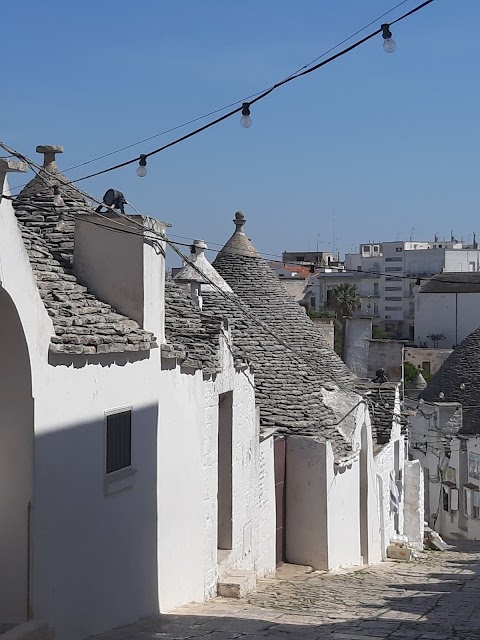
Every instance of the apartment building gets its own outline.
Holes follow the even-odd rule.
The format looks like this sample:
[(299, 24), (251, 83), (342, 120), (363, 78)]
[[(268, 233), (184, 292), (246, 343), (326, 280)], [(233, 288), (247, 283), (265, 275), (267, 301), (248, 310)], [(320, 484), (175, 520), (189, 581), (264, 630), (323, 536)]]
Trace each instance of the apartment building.
[(333, 289), (341, 282), (348, 282), (356, 285), (361, 301), (361, 307), (357, 310), (358, 315), (372, 317), (375, 325), (392, 332), (396, 337), (414, 340), (414, 289), (418, 278), (428, 278), (443, 271), (454, 272), (480, 272), (480, 251), (475, 243), (472, 248), (452, 238), (449, 242), (436, 239), (432, 242), (417, 241), (371, 242), (360, 245), (358, 253), (346, 254), (343, 270), (325, 268), (321, 269), (310, 285), (307, 295), (311, 302), (315, 301), (315, 309), (320, 310), (329, 306)]

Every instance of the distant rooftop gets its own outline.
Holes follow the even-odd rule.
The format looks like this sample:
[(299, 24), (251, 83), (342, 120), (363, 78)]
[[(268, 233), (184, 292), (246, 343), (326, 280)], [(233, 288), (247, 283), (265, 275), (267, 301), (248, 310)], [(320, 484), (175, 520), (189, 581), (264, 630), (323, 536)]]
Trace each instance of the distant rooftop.
[(475, 293), (480, 292), (480, 272), (444, 272), (433, 277), (420, 288), (420, 293)]

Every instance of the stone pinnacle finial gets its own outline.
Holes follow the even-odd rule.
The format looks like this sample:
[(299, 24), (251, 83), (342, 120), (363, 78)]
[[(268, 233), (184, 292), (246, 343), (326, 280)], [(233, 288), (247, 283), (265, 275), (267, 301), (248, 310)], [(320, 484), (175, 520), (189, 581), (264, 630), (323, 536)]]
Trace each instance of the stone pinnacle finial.
[(245, 225), (246, 221), (244, 213), (238, 210), (235, 214), (235, 218), (233, 221), (236, 227), (236, 232), (242, 232), (242, 227)]
[(63, 153), (63, 147), (56, 145), (38, 145), (36, 148), (37, 153), (44, 154), (44, 160), (43, 167), (47, 167), (52, 165), (56, 166), (55, 159), (55, 155), (58, 153)]

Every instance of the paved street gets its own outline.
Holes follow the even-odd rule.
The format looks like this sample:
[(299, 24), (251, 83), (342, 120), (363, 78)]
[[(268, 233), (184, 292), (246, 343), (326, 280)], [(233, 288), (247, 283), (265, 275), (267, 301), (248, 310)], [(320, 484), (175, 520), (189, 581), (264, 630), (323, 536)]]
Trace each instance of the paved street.
[(258, 582), (258, 592), (245, 601), (217, 599), (202, 605), (196, 604), (186, 606), (168, 615), (146, 619), (128, 627), (95, 637), (96, 640), (176, 640), (212, 638), (219, 640), (253, 639), (274, 640), (316, 639), (343, 640), (389, 639), (396, 640), (480, 640), (480, 542), (455, 542), (453, 548), (443, 553), (428, 552), (412, 563), (390, 562), (360, 570), (343, 571), (333, 574), (309, 573), (287, 565), (281, 569), (277, 578)]

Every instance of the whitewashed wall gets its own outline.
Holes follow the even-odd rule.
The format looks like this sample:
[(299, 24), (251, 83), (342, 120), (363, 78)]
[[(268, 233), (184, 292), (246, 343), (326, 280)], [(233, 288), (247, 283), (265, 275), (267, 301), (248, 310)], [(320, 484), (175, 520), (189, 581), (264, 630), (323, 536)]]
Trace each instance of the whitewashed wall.
[[(226, 326), (221, 343), (222, 373), (205, 382), (205, 398), (206, 426), (203, 441), (204, 524), (205, 534), (205, 597), (216, 596), (217, 580), (237, 569), (256, 571), (261, 577), (275, 571), (275, 514), (272, 508), (275, 501), (273, 471), (273, 446), (263, 445), (262, 450), (263, 468), (261, 462), (260, 447), (255, 400), (253, 375), (248, 368), (235, 370), (231, 350), (232, 346), (230, 332)], [(232, 448), (233, 468), (232, 472), (233, 516), (232, 549), (218, 555), (217, 542), (218, 437), (218, 417), (219, 395), (233, 390), (233, 425)]]
[[(287, 444), (288, 477), (287, 488), (287, 561), (300, 564), (308, 564), (317, 569), (333, 570), (341, 567), (362, 565), (362, 554), (366, 563), (372, 564), (381, 561), (381, 555), (376, 484), (376, 469), (374, 465), (370, 418), (362, 402), (342, 425), (346, 438), (349, 431), (353, 446), (359, 453), (351, 455), (351, 460), (336, 466), (330, 442), (322, 442), (310, 437), (288, 437)], [(364, 430), (364, 454), (359, 454), (362, 443), (362, 430)], [(328, 402), (336, 402), (333, 394)], [(364, 540), (363, 550), (361, 544), (362, 536)]]
[[(159, 369), (159, 349), (143, 354), (90, 356), (87, 361), (78, 355), (70, 359), (56, 358), (54, 365), (48, 363), (48, 347), (53, 328), (39, 295), (10, 202), (3, 199), (0, 212), (0, 247), (2, 284), (14, 301), (26, 335), (32, 370), (35, 433), (32, 555), (34, 572), (31, 588), (33, 615), (47, 620), (56, 627), (57, 637), (75, 639), (158, 611), (156, 544), (157, 504), (155, 482), (157, 467), (156, 453), (158, 394), (154, 386), (155, 376)], [(132, 406), (132, 462), (136, 472), (132, 477), (132, 486), (127, 490), (107, 496), (104, 491), (105, 457), (105, 410)]]
[[(0, 284), (12, 298), (25, 333), (31, 365), (35, 414), (35, 464), (33, 508), (33, 567), (32, 601), (34, 617), (47, 619), (56, 629), (57, 638), (74, 640), (142, 617), (215, 594), (218, 571), (216, 530), (218, 394), (233, 389), (233, 436), (234, 546), (225, 561), (224, 572), (237, 567), (255, 570), (265, 576), (275, 569), (275, 505), (272, 439), (259, 443), (252, 375), (249, 370), (235, 371), (227, 339), (221, 341), (225, 372), (206, 382), (200, 371), (181, 371), (174, 363), (160, 362), (160, 348), (146, 353), (110, 354), (95, 356), (49, 356), (49, 344), (54, 328), (43, 306), (10, 202), (4, 199), (0, 206)], [(132, 407), (132, 473), (124, 490), (107, 495), (105, 491), (105, 411)]]
[(260, 451), (258, 471), (258, 492), (259, 500), (255, 526), (257, 545), (255, 568), (258, 577), (265, 577), (275, 572), (276, 564), (276, 515), (274, 461), (274, 440), (273, 435), (260, 439)]
[(480, 325), (480, 293), (416, 293), (417, 299), (415, 313), (415, 341), (419, 343), (425, 341), (430, 347), (433, 342), (426, 336), (436, 333), (444, 334), (446, 338), (439, 343), (440, 348), (449, 349), (454, 345), (458, 344), (468, 335)]

